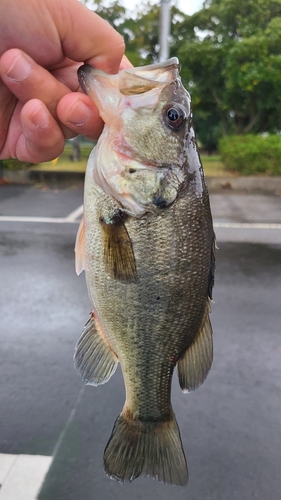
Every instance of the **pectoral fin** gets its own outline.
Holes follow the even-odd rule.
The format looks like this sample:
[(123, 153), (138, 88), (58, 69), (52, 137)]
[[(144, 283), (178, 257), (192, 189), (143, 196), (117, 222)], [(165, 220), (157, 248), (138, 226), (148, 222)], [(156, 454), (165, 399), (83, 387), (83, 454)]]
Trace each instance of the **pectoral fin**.
[(123, 214), (119, 211), (108, 221), (101, 219), (101, 223), (103, 232), (104, 262), (106, 270), (113, 279), (124, 281), (131, 281), (136, 279), (137, 275), (134, 253), (132, 243), (123, 219)]
[(212, 364), (213, 355), (212, 329), (209, 317), (209, 312), (207, 311), (201, 328), (192, 345), (187, 350), (182, 358), (178, 362), (177, 367), (180, 386), (183, 392), (189, 392), (194, 390), (202, 384), (206, 378)]
[(76, 370), (83, 380), (88, 384), (96, 386), (107, 382), (114, 373), (117, 367), (118, 362), (118, 358), (109, 345), (104, 335), (97, 319), (93, 312), (90, 318), (86, 324), (82, 333), (77, 343), (74, 356), (74, 362)]

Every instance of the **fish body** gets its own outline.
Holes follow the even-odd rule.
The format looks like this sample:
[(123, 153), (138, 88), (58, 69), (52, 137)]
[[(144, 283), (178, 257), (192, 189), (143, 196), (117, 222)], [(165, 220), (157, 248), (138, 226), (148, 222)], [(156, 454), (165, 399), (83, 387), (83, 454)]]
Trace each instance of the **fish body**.
[(179, 431), (170, 401), (172, 375), (176, 364), (182, 391), (192, 391), (204, 381), (212, 363), (212, 333), (209, 317), (209, 302), (213, 285), (214, 263), (214, 235), (208, 193), (191, 123), (190, 98), (179, 77), (177, 59), (173, 58), (165, 63), (121, 71), (118, 75), (110, 76), (88, 66), (80, 68), (79, 79), (84, 89), (95, 101), (105, 122), (104, 132), (89, 158), (85, 180), (84, 215), (77, 237), (76, 248), (78, 273), (85, 268), (88, 290), (93, 306), (93, 312), (76, 346), (75, 363), (78, 372), (86, 382), (95, 385), (107, 382), (120, 362), (125, 384), (126, 400), (121, 415), (117, 418), (112, 434), (104, 453), (105, 470), (109, 476), (123, 482), (129, 482), (140, 475), (151, 476), (166, 483), (185, 485), (189, 479)]

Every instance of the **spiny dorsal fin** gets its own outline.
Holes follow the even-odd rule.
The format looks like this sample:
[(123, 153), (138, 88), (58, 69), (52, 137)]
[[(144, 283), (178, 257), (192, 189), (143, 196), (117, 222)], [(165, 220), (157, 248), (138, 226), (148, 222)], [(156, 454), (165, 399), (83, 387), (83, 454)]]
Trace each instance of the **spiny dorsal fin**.
[(77, 234), (76, 238), (75, 249), (75, 268), (77, 275), (80, 275), (83, 270), (85, 270), (85, 227), (84, 216), (83, 216), (80, 223)]
[(74, 356), (74, 362), (76, 370), (83, 380), (88, 384), (96, 386), (107, 382), (114, 373), (117, 367), (118, 362), (118, 358), (109, 345), (103, 333), (96, 316), (92, 313), (77, 343)]
[(209, 303), (205, 317), (201, 328), (192, 345), (187, 350), (182, 358), (177, 363), (179, 381), (182, 392), (189, 392), (194, 390), (202, 384), (206, 378), (212, 364), (213, 355), (212, 329), (209, 317)]
[(105, 221), (102, 217), (100, 221), (102, 226), (103, 234), (104, 261), (106, 270), (113, 279), (124, 281), (131, 281), (136, 279), (137, 275), (136, 266), (132, 243), (124, 222), (124, 214), (119, 210), (109, 221)]

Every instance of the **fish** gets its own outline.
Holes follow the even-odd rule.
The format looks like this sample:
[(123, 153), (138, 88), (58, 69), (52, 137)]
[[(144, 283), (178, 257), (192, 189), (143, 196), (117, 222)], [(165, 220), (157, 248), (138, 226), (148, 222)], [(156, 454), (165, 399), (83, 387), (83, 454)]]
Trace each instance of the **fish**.
[(85, 179), (84, 198), (84, 211), (75, 244), (77, 275), (85, 270), (87, 287), (93, 309), (75, 348), (74, 361), (77, 372), (87, 384), (96, 386), (107, 382), (120, 364), (125, 384), (126, 398), (122, 412), (117, 418), (103, 456), (105, 472), (108, 476), (122, 483), (128, 483), (142, 475), (170, 484), (185, 486), (188, 481), (188, 471), (179, 429), (171, 403), (171, 385), (173, 373), (176, 366), (180, 386), (183, 392), (193, 391), (203, 383), (211, 367), (213, 356), (212, 328), (209, 317), (215, 267), (215, 240), (208, 191), (192, 125), (191, 99), (180, 78), (178, 59), (174, 57), (164, 62), (141, 67), (121, 70), (117, 75), (110, 75), (88, 65), (81, 66), (78, 71), (79, 82), (84, 92), (93, 99), (104, 122), (104, 129), (88, 160)]

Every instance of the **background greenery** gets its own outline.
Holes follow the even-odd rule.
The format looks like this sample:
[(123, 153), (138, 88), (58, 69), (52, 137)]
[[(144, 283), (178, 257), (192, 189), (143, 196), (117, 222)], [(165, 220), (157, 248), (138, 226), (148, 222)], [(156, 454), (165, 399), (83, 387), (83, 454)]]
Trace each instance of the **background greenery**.
[[(95, 144), (81, 143), (80, 152), (81, 152), (80, 161), (73, 163), (70, 158), (72, 154), (72, 146), (67, 141), (64, 151), (60, 157), (52, 161), (43, 163), (39, 165), (33, 166), (32, 169), (39, 170), (57, 171), (78, 172), (85, 172), (88, 158), (91, 151)], [(231, 175), (231, 172), (225, 172), (224, 166), (221, 160), (219, 155), (205, 155), (201, 155), (202, 162), (204, 166), (205, 173), (212, 176)]]
[(236, 171), (246, 175), (260, 174), (275, 175), (281, 175), (281, 144), (280, 137), (275, 135), (270, 135), (265, 137), (258, 135), (252, 135), (239, 136), (226, 136), (220, 139), (220, 147), (221, 157), (226, 169)]
[(33, 164), (26, 162), (22, 162), (16, 159), (14, 159), (8, 158), (10, 159), (0, 160), (0, 169), (18, 170), (25, 168)]
[[(254, 133), (278, 133), (281, 128), (281, 0), (215, 0), (206, 0), (202, 9), (191, 16), (186, 15), (173, 4), (171, 10), (170, 56), (178, 56), (181, 64), (181, 76), (186, 87), (192, 95), (195, 125), (198, 138), (203, 147), (209, 151), (217, 149), (219, 139), (222, 135)], [(123, 6), (121, 0), (115, 0), (106, 8), (101, 0), (95, 0), (86, 3), (108, 21), (123, 35), (127, 46), (127, 55), (134, 65), (141, 65), (156, 62), (159, 53), (158, 37), (160, 5), (152, 5), (148, 2), (141, 3), (132, 18)]]
[[(192, 97), (194, 121), (197, 136), (201, 149), (207, 153), (220, 152), (226, 168), (235, 169), (242, 173), (264, 172), (270, 174), (279, 173), (281, 116), (281, 0), (211, 0), (206, 0), (201, 10), (190, 16), (180, 11), (172, 0), (171, 16), (170, 56), (176, 56), (180, 59), (182, 80)], [(159, 47), (158, 41), (159, 33), (160, 0), (157, 5), (144, 1), (140, 3), (133, 14), (125, 8), (121, 0), (85, 0), (86, 5), (104, 18), (124, 37), (127, 48), (126, 54), (133, 64), (138, 66), (158, 61)], [(266, 133), (270, 136), (266, 139), (262, 136)]]

